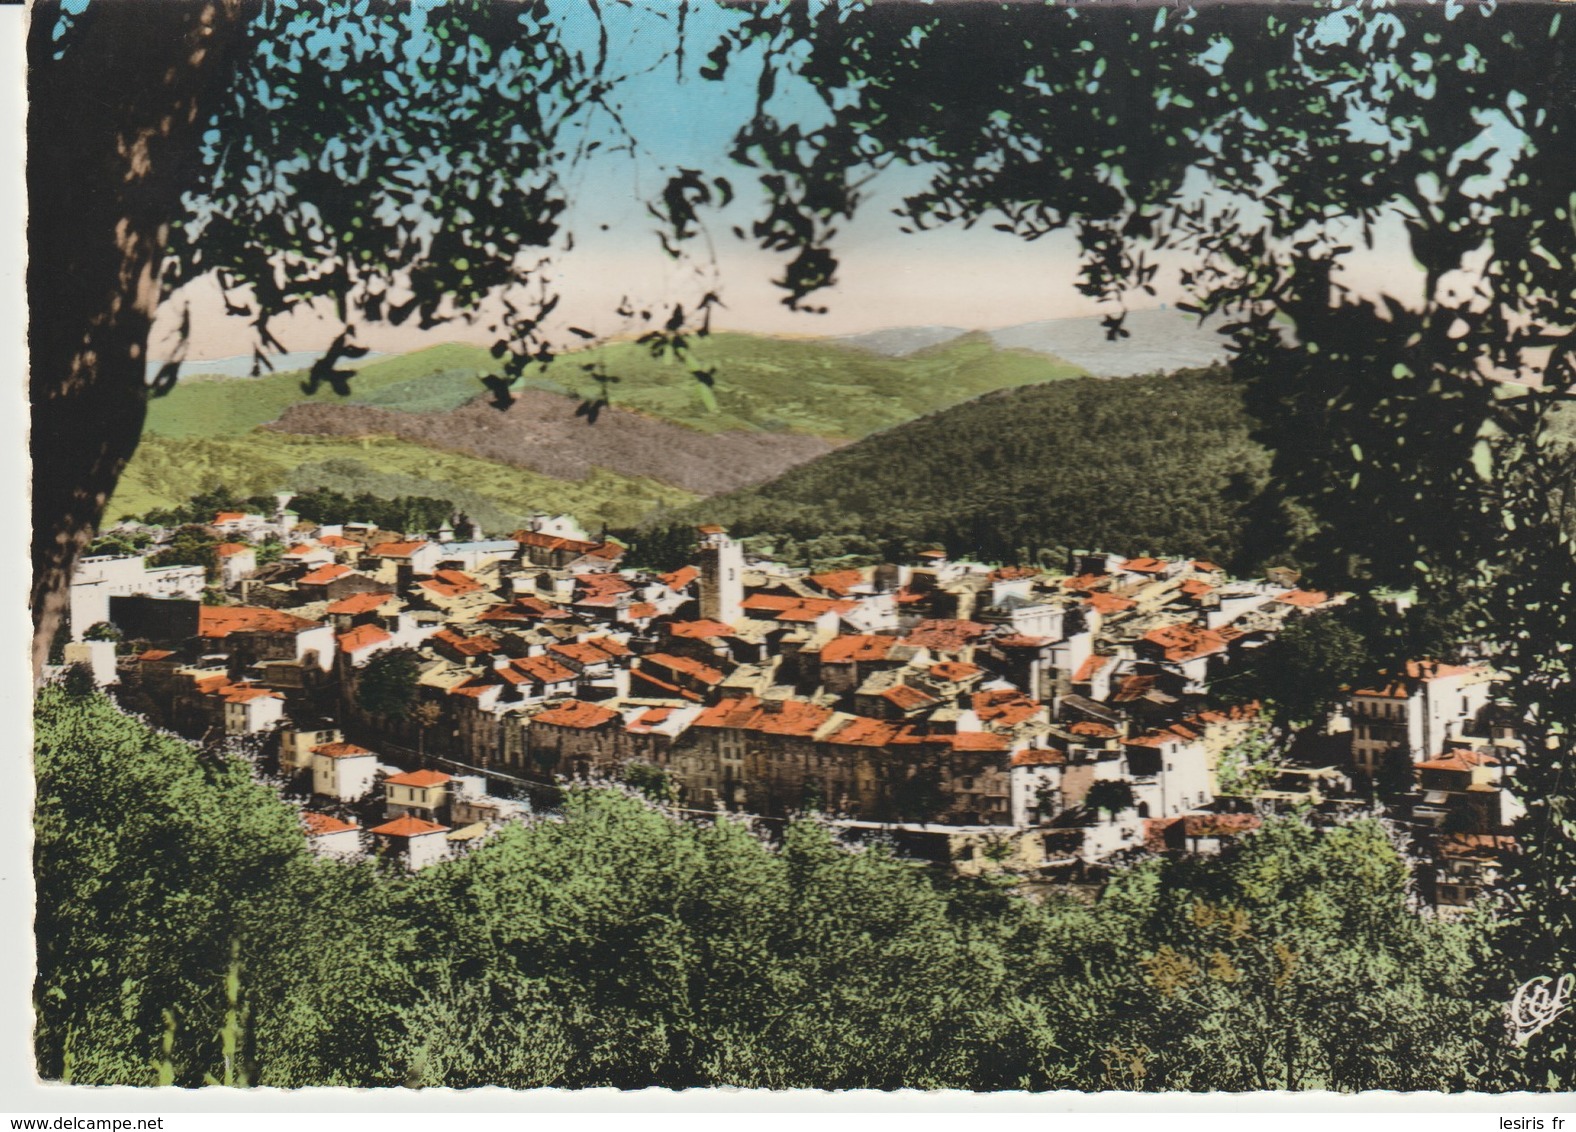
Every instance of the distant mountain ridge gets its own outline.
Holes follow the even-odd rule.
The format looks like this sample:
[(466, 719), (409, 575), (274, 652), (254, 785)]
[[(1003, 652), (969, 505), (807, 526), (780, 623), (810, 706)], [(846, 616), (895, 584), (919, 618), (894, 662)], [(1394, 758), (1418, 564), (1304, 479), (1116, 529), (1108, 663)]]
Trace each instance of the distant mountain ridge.
[[(348, 380), (349, 396), (303, 394), (300, 369), (246, 380), (185, 380), (150, 402), (145, 438), (110, 506), (111, 517), (174, 505), (216, 484), (245, 489), (243, 494), (324, 486), (379, 494), (388, 490), (474, 500), (469, 510), (481, 514), (480, 494), (493, 502), (489, 515), (527, 515), (535, 509), (572, 510), (585, 522), (628, 524), (658, 510), (762, 481), (854, 440), (990, 391), (1080, 376), (1084, 371), (1050, 355), (999, 348), (984, 334), (963, 334), (896, 359), (825, 339), (781, 339), (720, 332), (696, 343), (692, 358), (680, 364), (631, 341), (610, 343), (559, 357), (546, 371), (533, 370), (516, 385), (508, 412), (494, 409), (481, 379), (501, 366), (484, 348), (453, 343), (367, 362)], [(695, 379), (696, 367), (710, 372), (709, 386)]]
[[(1197, 320), (1181, 311), (1163, 308), (1128, 312), (1123, 327), (1129, 336), (1111, 340), (1098, 316), (1045, 320), (981, 332), (1001, 349), (1020, 349), (1050, 355), (1071, 363), (1095, 376), (1116, 377), (1197, 368), (1226, 360), (1225, 342), (1213, 329), (1200, 326)], [(954, 340), (968, 332), (955, 327), (925, 326), (888, 329), (838, 338), (834, 341), (882, 355), (899, 357)]]

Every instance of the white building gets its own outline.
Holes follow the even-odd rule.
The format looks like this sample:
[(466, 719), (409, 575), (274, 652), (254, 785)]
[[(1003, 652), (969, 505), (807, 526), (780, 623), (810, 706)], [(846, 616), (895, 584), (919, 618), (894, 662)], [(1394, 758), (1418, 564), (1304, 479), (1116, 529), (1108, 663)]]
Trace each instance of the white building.
[(353, 743), (335, 742), (313, 748), (313, 785), (314, 793), (343, 802), (359, 801), (372, 792), (376, 781), (377, 761), (374, 753)]
[(84, 632), (92, 625), (109, 620), (109, 599), (113, 596), (146, 596), (200, 600), (206, 583), (205, 572), (202, 566), (176, 566), (148, 569), (146, 555), (129, 556), (95, 556), (79, 560), (70, 590), (70, 631), (72, 640), (81, 640)]

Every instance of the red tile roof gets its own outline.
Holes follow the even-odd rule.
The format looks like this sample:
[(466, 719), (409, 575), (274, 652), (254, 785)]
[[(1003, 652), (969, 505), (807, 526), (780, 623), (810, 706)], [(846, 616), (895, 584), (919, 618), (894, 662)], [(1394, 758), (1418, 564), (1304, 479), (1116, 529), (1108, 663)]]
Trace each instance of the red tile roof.
[(894, 648), (904, 643), (901, 639), (889, 636), (869, 635), (842, 635), (824, 645), (820, 653), (822, 663), (870, 662), (886, 660)]
[(336, 535), (328, 535), (318, 538), (319, 544), (332, 549), (347, 549), (357, 547), (361, 545), (353, 540)]
[(1094, 738), (1115, 738), (1120, 734), (1115, 728), (1103, 723), (1091, 721), (1080, 721), (1071, 724), (1067, 729), (1072, 734)]
[(1062, 580), (1062, 584), (1065, 589), (1074, 593), (1089, 593), (1107, 587), (1113, 579), (1109, 574), (1084, 574)]
[(161, 649), (149, 649), (138, 655), (137, 660), (144, 662), (154, 662), (167, 659), (176, 655), (173, 651)]
[(215, 547), (215, 553), (217, 557), (222, 558), (230, 557), (235, 555), (253, 549), (246, 544), (232, 543), (221, 543)]
[(1091, 654), (1080, 666), (1071, 679), (1076, 683), (1084, 683), (1090, 681), (1102, 669), (1114, 661), (1115, 657), (1096, 654)]
[(863, 571), (856, 569), (847, 569), (808, 576), (808, 581), (824, 591), (844, 598), (855, 589), (867, 583)]
[(549, 647), (548, 652), (564, 658), (583, 666), (609, 663), (613, 658), (613, 654), (588, 639), (587, 641), (555, 644)]
[(308, 556), (320, 552), (321, 548), (315, 547), (305, 544), (298, 544), (290, 547), (285, 551), (282, 557), (287, 558)]
[(997, 646), (1003, 648), (1041, 648), (1054, 643), (1053, 638), (1029, 636), (1021, 634), (1011, 634), (994, 639), (993, 643)]
[(1469, 772), (1478, 767), (1497, 767), (1501, 765), (1501, 760), (1489, 752), (1464, 749), (1452, 750), (1438, 757), (1418, 764), (1418, 769), (1464, 772)]
[(897, 684), (880, 693), (882, 697), (904, 711), (911, 711), (939, 703), (937, 698), (920, 690), (904, 684)]
[(392, 639), (391, 635), (380, 627), (373, 625), (360, 625), (342, 634), (337, 638), (342, 652), (349, 654), (357, 652)]
[(245, 513), (233, 512), (218, 512), (213, 520), (214, 524), (236, 522), (243, 520), (247, 517)]
[(1161, 647), (1165, 660), (1172, 662), (1184, 662), (1224, 651), (1227, 647), (1227, 640), (1219, 633), (1191, 623), (1177, 623), (1152, 630), (1144, 635), (1143, 640)]
[(473, 657), (497, 653), (501, 647), (498, 642), (489, 637), (479, 634), (468, 637), (462, 637), (452, 629), (446, 627), (434, 634), (430, 639), (441, 644), (465, 657)]
[(671, 590), (682, 590), (699, 577), (699, 570), (693, 566), (687, 565), (671, 572), (658, 575), (659, 580)]
[(349, 567), (341, 564), (330, 563), (323, 565), (303, 576), (298, 581), (297, 585), (325, 585), (337, 579), (353, 573)]
[(844, 614), (852, 611), (858, 607), (857, 602), (831, 599), (809, 598), (763, 594), (752, 594), (743, 601), (742, 608), (759, 619), (786, 621), (813, 621), (828, 613)]
[(980, 674), (983, 670), (977, 666), (968, 663), (948, 661), (935, 664), (928, 670), (930, 675), (938, 679), (954, 683), (964, 681)]
[(699, 621), (673, 622), (666, 627), (670, 636), (689, 639), (704, 639), (718, 637), (732, 637), (737, 632), (727, 624), (712, 620), (697, 620)]
[(331, 615), (358, 615), (379, 609), (393, 597), (391, 593), (367, 592), (351, 595), (333, 602), (327, 606), (326, 612)]
[(1146, 574), (1158, 574), (1164, 572), (1167, 566), (1166, 561), (1150, 557), (1139, 557), (1126, 560), (1121, 567), (1130, 572)]
[(1215, 591), (1216, 587), (1200, 579), (1190, 578), (1180, 582), (1179, 591), (1190, 597), (1202, 597)]
[(429, 788), (443, 785), (451, 781), (451, 775), (433, 770), (416, 770), (391, 776), (385, 780), (385, 785), (395, 785), (419, 788)]
[(689, 657), (663, 653), (652, 653), (643, 658), (642, 666), (655, 665), (673, 672), (678, 672), (708, 685), (720, 684), (726, 678), (726, 674), (716, 668)]
[(1127, 611), (1135, 608), (1137, 603), (1129, 599), (1105, 592), (1097, 592), (1090, 595), (1086, 598), (1087, 604), (1101, 614), (1108, 615)]
[(776, 701), (769, 705), (753, 696), (748, 695), (737, 699), (724, 700), (702, 712), (694, 722), (694, 726), (737, 729), (789, 736), (811, 737), (833, 717), (832, 709), (806, 701), (793, 699)]
[(1323, 592), (1295, 589), (1277, 597), (1275, 601), (1301, 608), (1314, 608), (1324, 604), (1329, 601), (1329, 595)]
[(486, 588), (481, 583), (459, 571), (451, 570), (437, 570), (431, 579), (425, 580), (420, 583), (423, 588), (439, 596), (454, 597), (482, 591)]
[(237, 685), (224, 692), (223, 697), (226, 703), (244, 703), (263, 698), (284, 699), (280, 693), (265, 688)]
[(918, 741), (918, 737), (909, 726), (856, 716), (826, 739), (833, 744), (873, 747), (914, 743)]
[(653, 604), (648, 602), (638, 602), (630, 605), (624, 614), (624, 618), (631, 621), (651, 618), (657, 616), (659, 612), (658, 608)]
[(279, 610), (240, 606), (205, 606), (200, 606), (198, 636), (210, 639), (221, 639), (235, 632), (298, 632), (320, 627), (320, 623)]
[(373, 755), (373, 751), (349, 742), (335, 742), (311, 747), (312, 753), (322, 755), (329, 758), (339, 758), (365, 756)]
[(920, 622), (907, 638), (909, 644), (919, 647), (924, 647), (946, 652), (958, 652), (988, 633), (992, 627), (981, 623), (951, 619), (929, 619)]
[(975, 693), (972, 697), (972, 708), (983, 723), (1012, 727), (1037, 717), (1043, 711), (1043, 705), (1016, 689), (1006, 689)]
[(961, 732), (942, 738), (956, 751), (1006, 751), (1010, 745), (1006, 736), (990, 732)]
[(357, 830), (359, 827), (355, 824), (330, 815), (314, 812), (303, 812), (302, 817), (308, 838)]
[(372, 829), (372, 834), (393, 837), (408, 838), (437, 833), (447, 833), (449, 827), (417, 818), (407, 814)]
[(385, 558), (407, 558), (429, 544), (424, 540), (414, 540), (412, 541), (383, 543), (372, 547), (370, 552), (375, 556)]
[(560, 683), (571, 682), (576, 679), (576, 673), (548, 656), (542, 655), (515, 659), (511, 662), (509, 667), (532, 681), (546, 685)]
[(534, 716), (532, 722), (546, 725), (582, 729), (598, 727), (620, 718), (617, 712), (596, 704), (574, 700), (568, 700)]

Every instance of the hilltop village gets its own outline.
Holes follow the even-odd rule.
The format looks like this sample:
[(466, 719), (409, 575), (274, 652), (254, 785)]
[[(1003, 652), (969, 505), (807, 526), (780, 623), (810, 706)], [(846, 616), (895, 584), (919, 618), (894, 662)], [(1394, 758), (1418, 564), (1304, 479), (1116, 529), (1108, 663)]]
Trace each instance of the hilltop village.
[(1210, 853), (1257, 828), (1267, 813), (1297, 809), (1325, 819), (1371, 809), (1387, 759), (1411, 770), (1386, 812), (1413, 836), (1424, 896), (1443, 910), (1463, 909), (1493, 880), (1517, 809), (1503, 778), (1519, 744), (1496, 702), (1491, 670), (1419, 660), (1356, 689), (1315, 727), (1274, 744), (1255, 704), (1225, 705), (1210, 689), (1223, 670), (1294, 621), (1336, 606), (1344, 597), (1301, 588), (1291, 571), (1241, 581), (1208, 561), (1076, 552), (1063, 570), (964, 563), (931, 549), (906, 562), (814, 573), (752, 558), (722, 527), (699, 527), (692, 559), (664, 573), (622, 568), (625, 547), (589, 537), (571, 518), (540, 515), (507, 537), (379, 530), (366, 523), (303, 524), (282, 495), (273, 514), (218, 512), (205, 527), (218, 544), (213, 566), (150, 567), (148, 557), (172, 532), (129, 523), (147, 551), (83, 559), (72, 587), (70, 637), (62, 655), (151, 721), (199, 741), (238, 739), (303, 807), (304, 836), (325, 854), (387, 853), (419, 868), (484, 837), (567, 779), (614, 779), (641, 788), (698, 819), (726, 810), (770, 821), (814, 809), (856, 836), (890, 836), (903, 851), (967, 873), (1010, 871), (1036, 879), (1086, 882), (1114, 863), (1147, 853)]

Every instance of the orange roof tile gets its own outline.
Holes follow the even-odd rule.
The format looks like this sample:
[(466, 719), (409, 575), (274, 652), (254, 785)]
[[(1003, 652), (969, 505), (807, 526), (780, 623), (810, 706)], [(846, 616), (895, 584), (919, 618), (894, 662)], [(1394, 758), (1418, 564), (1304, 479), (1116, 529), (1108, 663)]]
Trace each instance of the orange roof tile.
[(963, 681), (980, 674), (984, 670), (972, 664), (961, 662), (942, 662), (932, 666), (929, 670), (929, 674), (939, 679), (954, 683)]
[(847, 634), (837, 637), (821, 648), (821, 663), (871, 662), (886, 660), (895, 647), (903, 644), (903, 640), (888, 636)]
[(348, 549), (361, 545), (353, 540), (336, 535), (326, 535), (317, 539), (321, 545), (334, 549)]
[(324, 564), (298, 579), (297, 585), (324, 585), (352, 573), (351, 569), (343, 564)]
[(357, 652), (392, 639), (391, 635), (380, 627), (373, 625), (360, 625), (337, 637), (341, 650), (347, 654)]
[(1096, 592), (1086, 598), (1086, 603), (1100, 613), (1106, 615), (1127, 611), (1136, 607), (1136, 602), (1113, 594), (1102, 592)]
[(897, 684), (880, 693), (882, 697), (904, 711), (915, 710), (941, 702), (937, 698), (920, 690), (904, 684)]
[(221, 639), (234, 632), (297, 632), (320, 627), (320, 623), (279, 610), (240, 606), (200, 606), (198, 634), (202, 638)]
[(752, 730), (772, 734), (811, 737), (833, 717), (832, 709), (806, 701), (794, 699), (775, 701), (769, 705), (750, 694), (737, 699), (724, 700), (702, 712), (694, 722), (694, 726)]
[(235, 543), (221, 543), (215, 547), (215, 553), (218, 558), (226, 558), (253, 549), (245, 544)]
[(587, 729), (603, 725), (619, 718), (618, 713), (601, 705), (575, 700), (568, 700), (534, 716), (531, 722), (548, 725), (578, 729)]
[(333, 602), (327, 606), (326, 612), (331, 615), (358, 615), (378, 609), (388, 602), (394, 595), (380, 592), (365, 592), (351, 595)]
[(312, 753), (331, 758), (340, 758), (364, 756), (372, 756), (373, 752), (365, 748), (349, 742), (335, 742), (311, 747)]
[(844, 598), (855, 589), (865, 584), (866, 580), (862, 571), (857, 569), (849, 569), (808, 576), (808, 581), (825, 591)]
[(653, 664), (673, 672), (678, 672), (709, 685), (720, 684), (726, 677), (724, 673), (716, 668), (689, 657), (663, 653), (652, 653), (643, 658), (642, 665)]
[(1080, 666), (1071, 679), (1076, 683), (1084, 683), (1090, 681), (1102, 669), (1114, 661), (1115, 657), (1097, 654), (1091, 654)]
[(391, 776), (385, 780), (385, 785), (394, 785), (418, 788), (429, 788), (443, 785), (451, 781), (451, 776), (445, 773), (432, 770), (416, 770)]
[(449, 827), (417, 818), (407, 814), (372, 829), (371, 832), (376, 835), (407, 838), (436, 833), (447, 833)]
[(313, 837), (358, 830), (359, 827), (354, 823), (330, 815), (307, 811), (301, 815), (308, 837)]
[(1177, 623), (1152, 630), (1144, 635), (1143, 640), (1161, 646), (1165, 660), (1173, 662), (1183, 662), (1224, 651), (1227, 647), (1227, 640), (1219, 633), (1191, 623)]
[(908, 643), (917, 647), (924, 647), (946, 652), (958, 652), (989, 632), (991, 627), (983, 623), (952, 619), (929, 619), (921, 621), (907, 637)]
[(1461, 748), (1449, 751), (1438, 757), (1418, 764), (1418, 769), (1468, 772), (1478, 767), (1496, 767), (1501, 765), (1501, 761), (1495, 756), (1487, 752)]
[(546, 655), (514, 659), (510, 663), (510, 667), (534, 682), (549, 684), (572, 682), (577, 678), (576, 673)]
[(138, 655), (136, 659), (143, 662), (154, 662), (167, 659), (176, 655), (173, 651), (162, 649), (149, 649)]
[(716, 637), (732, 637), (737, 632), (727, 624), (712, 620), (697, 620), (699, 621), (672, 622), (666, 627), (670, 636), (688, 639), (704, 639)]
[(1324, 592), (1295, 589), (1277, 597), (1275, 601), (1301, 608), (1314, 608), (1324, 604), (1329, 601), (1329, 595)]
[(657, 616), (659, 612), (658, 608), (653, 604), (648, 602), (638, 602), (630, 605), (624, 615), (626, 620), (634, 620), (647, 619)]
[(413, 540), (413, 541), (381, 543), (371, 548), (371, 553), (375, 556), (385, 558), (407, 558), (429, 544), (424, 540)]
[(1103, 723), (1091, 721), (1080, 721), (1071, 724), (1067, 729), (1072, 734), (1094, 738), (1113, 738), (1118, 737), (1119, 733), (1115, 728)]
[(1166, 569), (1167, 565), (1166, 561), (1150, 557), (1139, 557), (1126, 560), (1121, 567), (1130, 572), (1149, 574), (1156, 574), (1161, 573)]
[(659, 574), (658, 579), (671, 590), (679, 590), (685, 588), (699, 577), (699, 571), (696, 567), (687, 565), (669, 573)]
[(247, 517), (245, 513), (233, 512), (218, 512), (213, 521), (215, 523), (224, 523), (237, 522), (243, 520)]
[(1016, 689), (1006, 689), (975, 693), (972, 697), (972, 708), (983, 723), (1009, 727), (1017, 725), (1039, 716), (1043, 709), (1042, 704)]

